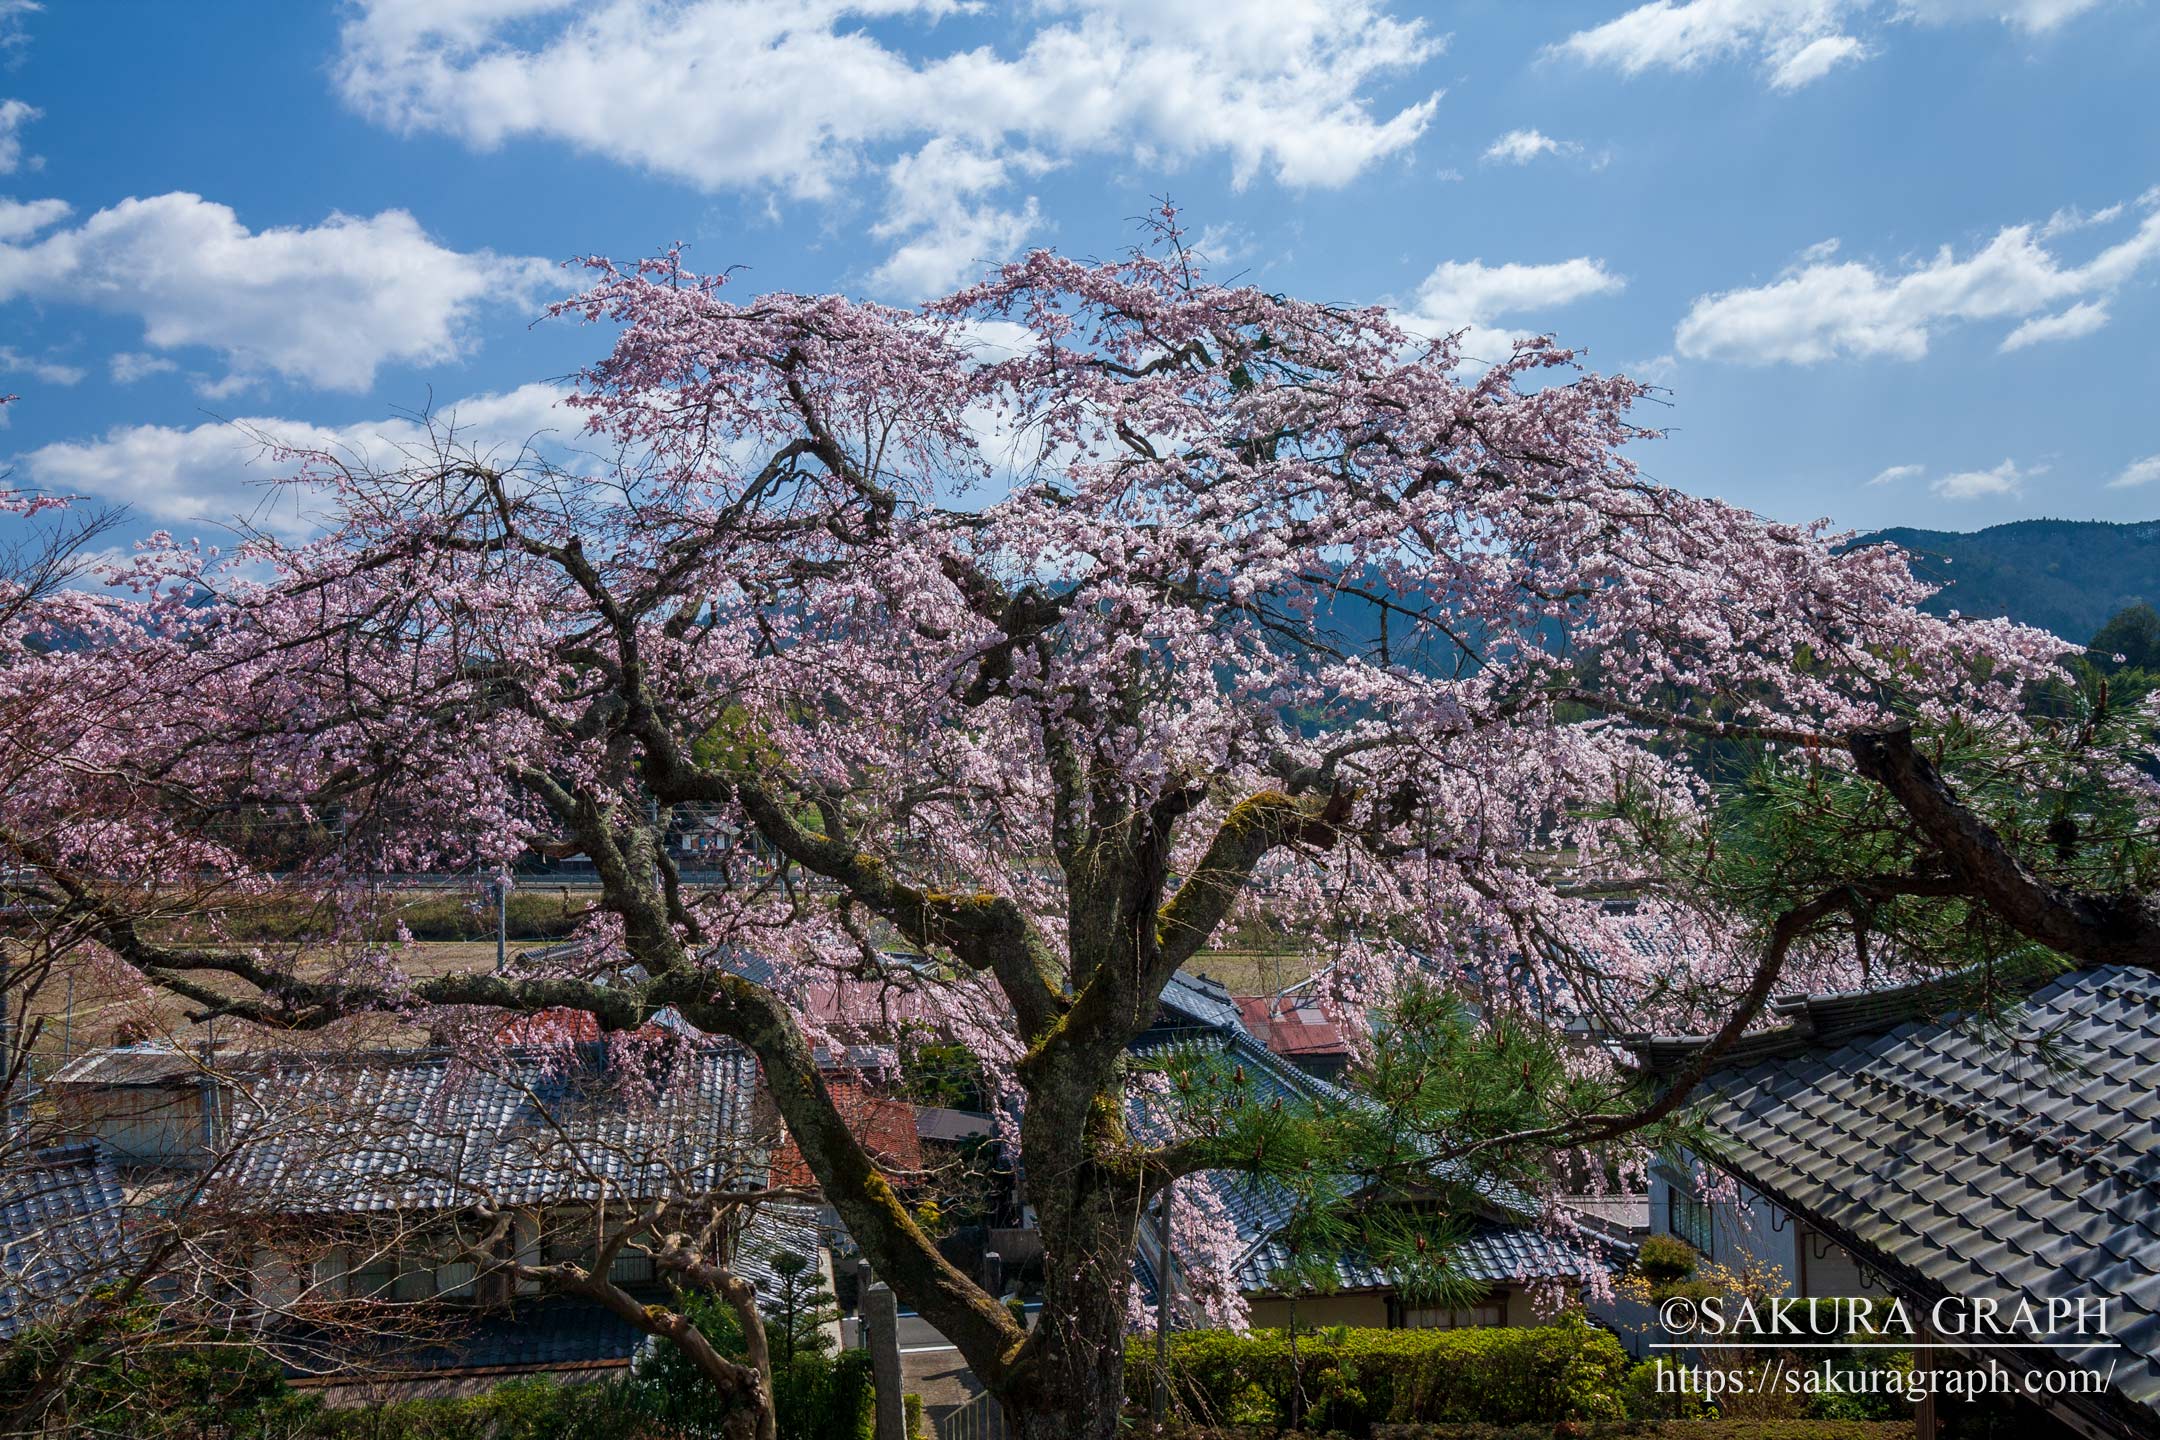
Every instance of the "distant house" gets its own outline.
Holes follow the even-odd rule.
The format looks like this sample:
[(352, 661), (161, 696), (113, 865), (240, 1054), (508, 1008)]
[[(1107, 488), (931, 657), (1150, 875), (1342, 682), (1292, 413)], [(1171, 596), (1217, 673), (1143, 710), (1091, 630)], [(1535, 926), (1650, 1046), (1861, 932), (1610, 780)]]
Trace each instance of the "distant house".
[(160, 1042), (144, 1042), (88, 1052), (63, 1066), (44, 1081), (45, 1098), (53, 1105), (56, 1132), (100, 1144), (104, 1157), (120, 1166), (191, 1170), (203, 1163), (214, 1142), (223, 1092), (215, 1052)]
[[(1285, 1280), (1291, 1261), (1282, 1239), (1294, 1202), (1288, 1191), (1273, 1182), (1226, 1173), (1212, 1177), (1238, 1233), (1237, 1276), (1255, 1327), (1277, 1327), (1329, 1325), (1384, 1328), (1538, 1324), (1541, 1299), (1578, 1292), (1602, 1265), (1597, 1244), (1568, 1225), (1541, 1222), (1527, 1198), (1508, 1188), (1468, 1177), (1467, 1188), (1479, 1196), (1473, 1212), (1456, 1217), (1467, 1230), (1452, 1262), (1462, 1277), (1483, 1287), (1468, 1304), (1433, 1305), (1405, 1293), (1401, 1278), (1368, 1255), (1351, 1249), (1332, 1257), (1333, 1278), (1325, 1293), (1295, 1295)], [(1157, 1025), (1130, 1046), (1135, 1057), (1152, 1064), (1218, 1061), (1242, 1077), (1248, 1102), (1300, 1104), (1341, 1096), (1339, 1091), (1265, 1047), (1245, 1028), (1235, 1006), (1209, 983), (1182, 975), (1164, 993)], [(1152, 1308), (1164, 1268), (1154, 1227), (1143, 1226), (1135, 1270), (1143, 1301)], [(1144, 1102), (1133, 1100), (1134, 1125), (1145, 1127)], [(1452, 1172), (1440, 1177), (1455, 1184), (1467, 1178)], [(1171, 1285), (1177, 1285), (1174, 1236)], [(1217, 1023), (1192, 1023), (1205, 1014)]]
[(1238, 996), (1235, 1001), (1246, 1029), (1276, 1055), (1308, 1074), (1330, 1081), (1341, 1078), (1352, 1059), (1352, 1026), (1358, 1023), (1342, 1006), (1313, 994), (1309, 983), (1272, 995)]
[[(591, 1256), (604, 1213), (612, 1225), (656, 1202), (729, 1204), (769, 1187), (776, 1127), (749, 1052), (672, 1020), (673, 1036), (615, 1051), (603, 1042), (514, 1045), (487, 1056), (449, 1049), (223, 1055), (214, 1078), (196, 1056), (144, 1047), (86, 1057), (59, 1075), (71, 1129), (142, 1178), (199, 1169), (214, 1155), (218, 1204), (244, 1216), (252, 1252), (235, 1258), (250, 1281), (259, 1327), (300, 1384), (320, 1384), (341, 1401), (463, 1392), (520, 1372), (588, 1377), (624, 1368), (646, 1337), (595, 1306), (477, 1263), (475, 1251), (534, 1266)], [(740, 1214), (728, 1242), (732, 1265), (769, 1281), (772, 1255), (793, 1248), (830, 1273), (814, 1211), (763, 1203)], [(659, 1299), (667, 1282), (648, 1254), (625, 1249), (608, 1273), (622, 1288)]]
[[(1958, 988), (1935, 982), (1884, 990), (1803, 996), (1775, 1004), (1781, 1027), (1742, 1040), (1705, 1084), (1703, 1150), (1654, 1172), (1650, 1224), (1725, 1263), (1752, 1258), (1776, 1263), (1795, 1296), (1900, 1296), (1918, 1314), (1941, 1302), (1993, 1301), (2007, 1315), (2020, 1303), (2106, 1301), (2110, 1332), (2104, 1340), (2072, 1335), (2026, 1348), (1977, 1347), (1943, 1335), (1943, 1354), (1992, 1359), (2010, 1369), (2083, 1370), (2099, 1393), (2054, 1395), (2044, 1405), (2054, 1419), (2091, 1438), (2160, 1434), (2160, 974), (2125, 966), (2081, 970), (2044, 984), (1986, 1025), (1961, 1012)], [(1670, 1073), (1704, 1042), (1689, 1038), (1647, 1038), (1634, 1047), (1651, 1071)]]

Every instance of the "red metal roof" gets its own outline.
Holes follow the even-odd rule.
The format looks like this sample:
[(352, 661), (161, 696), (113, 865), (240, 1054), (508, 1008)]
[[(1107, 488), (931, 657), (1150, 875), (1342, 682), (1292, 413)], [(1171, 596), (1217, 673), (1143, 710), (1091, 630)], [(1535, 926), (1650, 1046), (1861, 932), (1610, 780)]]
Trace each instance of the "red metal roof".
[(1349, 1055), (1350, 1049), (1340, 1007), (1331, 1002), (1300, 996), (1263, 995), (1235, 997), (1246, 1027), (1275, 1054), (1283, 1056)]

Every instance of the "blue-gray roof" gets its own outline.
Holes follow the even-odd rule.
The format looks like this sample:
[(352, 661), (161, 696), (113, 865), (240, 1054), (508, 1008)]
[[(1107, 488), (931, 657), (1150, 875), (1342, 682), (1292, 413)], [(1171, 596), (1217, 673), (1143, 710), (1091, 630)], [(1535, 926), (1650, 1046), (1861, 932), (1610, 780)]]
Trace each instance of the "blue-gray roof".
[(759, 1206), (738, 1236), (730, 1265), (733, 1272), (746, 1278), (764, 1294), (776, 1294), (780, 1283), (772, 1262), (783, 1253), (791, 1253), (813, 1261), (826, 1242), (819, 1225), (819, 1212), (811, 1206), (768, 1204)]
[(1174, 973), (1159, 996), (1159, 1008), (1169, 1026), (1195, 1025), (1237, 1032), (1245, 1032), (1242, 1016), (1228, 987), (1211, 977), (1181, 970)]
[[(2063, 1358), (2114, 1374), (2115, 1389), (2141, 1406), (2160, 1408), (2160, 974), (2124, 966), (2078, 971), (2040, 988), (1992, 1027), (1952, 1018), (1896, 1021), (1897, 1009), (1880, 1008), (1875, 1029), (1744, 1065), (1713, 1076), (1705, 1108), (1713, 1158), (1777, 1201), (1821, 1226), (1896, 1278), (1954, 1296), (1994, 1298), (2007, 1313), (2017, 1300), (2107, 1298), (2116, 1351), (2069, 1343), (2058, 1348)], [(1864, 1013), (1850, 997), (1821, 997), (1831, 1010)]]
[[(284, 1326), (268, 1338), (289, 1375), (334, 1378), (355, 1371), (377, 1379), (410, 1381), (449, 1374), (496, 1371), (569, 1369), (628, 1364), (652, 1341), (645, 1332), (595, 1302), (571, 1296), (519, 1297), (508, 1309), (436, 1307), (426, 1317), (429, 1339), (412, 1343), (386, 1331), (358, 1337), (349, 1328), (327, 1329), (309, 1325)], [(823, 1243), (814, 1209), (800, 1206), (758, 1206), (739, 1234), (729, 1268), (769, 1296), (779, 1284), (770, 1260), (785, 1249), (814, 1260)]]
[[(1485, 1284), (1523, 1283), (1547, 1280), (1584, 1280), (1598, 1265), (1584, 1249), (1533, 1224), (1486, 1220), (1476, 1224), (1446, 1251), (1446, 1270), (1462, 1279)], [(1368, 1255), (1351, 1248), (1335, 1259), (1336, 1284), (1346, 1290), (1393, 1289), (1401, 1277)], [(1272, 1277), (1292, 1259), (1286, 1247), (1270, 1238), (1251, 1249), (1239, 1269), (1241, 1290), (1260, 1291), (1272, 1289)]]
[[(1448, 1261), (1465, 1278), (1490, 1284), (1588, 1276), (1599, 1264), (1586, 1250), (1534, 1223), (1531, 1202), (1513, 1187), (1497, 1184), (1452, 1161), (1433, 1168), (1437, 1179), (1470, 1186), (1495, 1213), (1476, 1222)], [(1242, 1096), (1248, 1103), (1346, 1101), (1346, 1092), (1281, 1060), (1242, 1029), (1192, 1027), (1149, 1031), (1129, 1047), (1136, 1057), (1157, 1064), (1215, 1057), (1243, 1072)], [(1296, 1210), (1297, 1198), (1288, 1187), (1269, 1179), (1224, 1172), (1213, 1174), (1214, 1187), (1235, 1225), (1241, 1246), (1237, 1268), (1240, 1288), (1249, 1293), (1269, 1292), (1290, 1256), (1277, 1238)], [(1398, 1278), (1352, 1248), (1336, 1258), (1336, 1285), (1349, 1290), (1394, 1288)], [(1158, 1127), (1141, 1098), (1128, 1101), (1129, 1122), (1138, 1134)], [(1144, 1303), (1152, 1304), (1154, 1273), (1144, 1264), (1138, 1269)]]
[(752, 1109), (758, 1072), (753, 1058), (739, 1046), (707, 1037), (668, 1047), (649, 1075), (609, 1058), (605, 1044), (514, 1051), (482, 1061), (443, 1051), (387, 1052), (348, 1057), (282, 1057), (251, 1074), (234, 1095), (235, 1181), (266, 1207), (287, 1214), (463, 1208), (478, 1203), (523, 1206), (612, 1196), (633, 1200), (761, 1186), (764, 1154), (752, 1141)]
[(12, 1157), (0, 1174), (0, 1339), (8, 1338), (107, 1280), (116, 1278), (129, 1257), (123, 1224), (123, 1192), (113, 1168), (92, 1145), (82, 1144)]

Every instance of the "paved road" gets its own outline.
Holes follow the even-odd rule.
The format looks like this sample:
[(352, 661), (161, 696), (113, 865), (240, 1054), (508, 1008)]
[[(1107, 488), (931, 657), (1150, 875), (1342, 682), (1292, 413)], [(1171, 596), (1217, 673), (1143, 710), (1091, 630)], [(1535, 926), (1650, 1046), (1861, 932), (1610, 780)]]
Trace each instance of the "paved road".
[[(926, 1320), (914, 1313), (902, 1311), (898, 1319), (899, 1344), (903, 1354), (924, 1354), (942, 1351), (955, 1351), (955, 1347)], [(856, 1343), (855, 1321), (851, 1318), (843, 1325), (846, 1341), (851, 1345)], [(1031, 1304), (1027, 1311), (1032, 1316), (1040, 1310), (1039, 1304)]]

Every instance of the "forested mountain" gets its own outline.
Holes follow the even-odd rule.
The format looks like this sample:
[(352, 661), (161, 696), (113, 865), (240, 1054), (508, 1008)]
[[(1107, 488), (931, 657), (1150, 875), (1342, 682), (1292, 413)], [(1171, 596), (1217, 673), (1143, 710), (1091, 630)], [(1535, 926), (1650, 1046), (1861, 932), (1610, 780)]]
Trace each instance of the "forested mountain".
[(2160, 521), (2116, 523), (2046, 520), (2015, 521), (1966, 534), (1898, 527), (1863, 536), (1857, 543), (1889, 540), (1914, 553), (1916, 571), (1946, 587), (1925, 608), (1985, 616), (2005, 615), (2083, 644), (2120, 610), (2139, 603), (2160, 604)]

